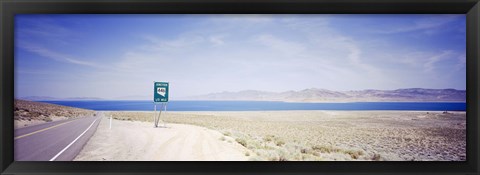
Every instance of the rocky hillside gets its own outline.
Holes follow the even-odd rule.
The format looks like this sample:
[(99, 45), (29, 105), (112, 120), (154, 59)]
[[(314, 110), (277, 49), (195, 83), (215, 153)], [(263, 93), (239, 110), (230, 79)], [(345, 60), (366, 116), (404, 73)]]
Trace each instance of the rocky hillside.
[(466, 101), (466, 90), (446, 89), (429, 89), (415, 88), (391, 90), (371, 90), (349, 91), (334, 91), (323, 89), (312, 88), (299, 91), (289, 91), (277, 93), (251, 90), (236, 92), (222, 92), (190, 97), (185, 100), (240, 100), (263, 101), (275, 101), (298, 102), (441, 102), (462, 102)]
[(60, 117), (65, 118), (73, 118), (87, 116), (92, 116), (95, 111), (83, 109), (64, 106), (46, 103), (21, 100), (16, 99), (14, 102), (14, 120), (25, 120), (29, 121), (34, 120), (41, 120), (47, 122), (52, 121), (52, 118), (56, 118)]

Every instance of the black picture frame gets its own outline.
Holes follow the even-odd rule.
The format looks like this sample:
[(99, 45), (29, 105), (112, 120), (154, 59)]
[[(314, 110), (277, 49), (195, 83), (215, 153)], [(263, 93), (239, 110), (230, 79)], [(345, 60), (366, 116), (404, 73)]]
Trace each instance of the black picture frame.
[[(457, 174), (468, 175), (479, 174), (480, 163), (478, 154), (480, 148), (479, 119), (479, 78), (480, 20), (480, 6), (477, 0), (326, 0), (246, 0), (242, 1), (234, 0), (160, 0), (150, 1), (120, 0), (116, 1), (104, 0), (71, 1), (65, 0), (2, 0), (0, 4), (1, 20), (1, 41), (0, 45), (1, 61), (0, 81), (2, 85), (0, 91), (1, 102), (0, 107), (1, 116), (0, 121), (0, 174), (421, 174)], [(467, 153), (467, 161), (453, 162), (441, 162), (435, 161), (429, 162), (329, 162), (134, 162), (128, 161), (114, 162), (13, 162), (13, 117), (14, 83), (14, 16), (18, 14), (43, 14), (41, 13), (56, 14), (212, 14), (314, 14), (320, 13), (333, 14), (466, 14), (467, 28)]]

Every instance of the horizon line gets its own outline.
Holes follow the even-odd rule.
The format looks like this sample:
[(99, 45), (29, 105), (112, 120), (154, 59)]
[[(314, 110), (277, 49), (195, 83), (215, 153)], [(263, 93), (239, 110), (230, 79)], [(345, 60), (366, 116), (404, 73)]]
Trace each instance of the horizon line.
[[(97, 97), (56, 97), (45, 95), (36, 95), (32, 96), (15, 97), (15, 99), (41, 98), (51, 98), (55, 100), (73, 100), (71, 101), (78, 100), (113, 100), (111, 101), (118, 100), (148, 100), (146, 99), (123, 99), (120, 97), (109, 98)], [(305, 88), (307, 89), (297, 90), (290, 90), (278, 92), (269, 91), (255, 90), (249, 89), (237, 91), (222, 91), (203, 94), (197, 95), (193, 95), (184, 97), (180, 97), (177, 101), (181, 101), (183, 99), (191, 97), (200, 96), (218, 93), (237, 93), (247, 91), (257, 91), (261, 92), (278, 93), (283, 93), (291, 91), (298, 92), (311, 89), (326, 90), (331, 91), (335, 91), (337, 90), (333, 90), (321, 88)], [(336, 91), (339, 92), (360, 91), (374, 90), (385, 91), (405, 90), (408, 89), (417, 89), (438, 90), (449, 90), (466, 91), (466, 89), (444, 88), (435, 89), (433, 88), (402, 88), (398, 89), (390, 89), (386, 90), (382, 89), (370, 89), (354, 90), (350, 90)], [(143, 95), (129, 95), (132, 96), (145, 96)]]

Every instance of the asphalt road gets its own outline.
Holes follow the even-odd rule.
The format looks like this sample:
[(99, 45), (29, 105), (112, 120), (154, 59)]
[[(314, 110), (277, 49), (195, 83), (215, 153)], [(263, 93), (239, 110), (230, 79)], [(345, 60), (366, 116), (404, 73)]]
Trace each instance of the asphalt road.
[(94, 133), (104, 113), (97, 112), (96, 116), (65, 120), (46, 123), (23, 128), (15, 129), (14, 140), (14, 161), (69, 161), (73, 160), (83, 147), (85, 144)]

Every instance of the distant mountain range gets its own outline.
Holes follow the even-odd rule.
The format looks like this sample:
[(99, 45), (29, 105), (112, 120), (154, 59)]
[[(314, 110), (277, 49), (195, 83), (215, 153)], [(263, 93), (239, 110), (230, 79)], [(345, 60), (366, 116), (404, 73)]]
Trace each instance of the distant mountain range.
[(347, 91), (333, 91), (325, 89), (312, 88), (299, 91), (271, 92), (251, 90), (240, 91), (238, 92), (227, 92), (213, 93), (204, 95), (194, 96), (184, 99), (187, 100), (225, 100), (229, 101), (231, 100), (260, 101), (274, 101), (297, 102), (466, 102), (466, 90), (446, 89), (431, 89), (415, 88), (391, 90), (375, 90), (371, 89), (369, 90)]
[[(252, 90), (248, 90), (236, 92), (223, 92), (194, 96), (178, 99), (179, 100), (203, 100), (226, 101), (274, 101), (297, 102), (466, 102), (466, 90), (446, 89), (431, 89), (415, 88), (391, 90), (375, 90), (371, 89), (367, 90), (349, 91), (335, 91), (324, 89), (311, 88), (298, 91), (272, 92)], [(20, 99), (34, 101), (48, 101), (89, 100), (148, 100), (152, 97), (146, 96), (124, 96), (113, 99), (106, 99), (94, 97), (81, 97), (59, 98), (44, 96), (30, 96), (19, 98)]]

